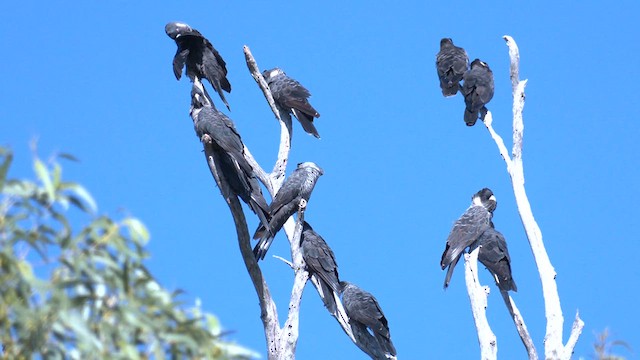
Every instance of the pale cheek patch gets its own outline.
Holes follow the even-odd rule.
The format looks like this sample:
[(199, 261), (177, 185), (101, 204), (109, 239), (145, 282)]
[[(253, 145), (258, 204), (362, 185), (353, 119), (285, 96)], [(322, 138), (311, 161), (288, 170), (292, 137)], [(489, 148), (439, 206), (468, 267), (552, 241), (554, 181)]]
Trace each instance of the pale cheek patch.
[(270, 77), (274, 77), (280, 74), (280, 70), (276, 69), (274, 70), (272, 70), (269, 74)]

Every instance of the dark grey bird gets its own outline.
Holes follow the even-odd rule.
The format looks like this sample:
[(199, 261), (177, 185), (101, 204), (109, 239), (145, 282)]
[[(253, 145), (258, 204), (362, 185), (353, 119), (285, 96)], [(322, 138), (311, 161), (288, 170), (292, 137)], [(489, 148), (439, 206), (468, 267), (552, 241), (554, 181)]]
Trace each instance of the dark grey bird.
[(298, 120), (306, 132), (320, 139), (319, 133), (312, 122), (321, 115), (310, 104), (308, 99), (311, 95), (310, 92), (297, 81), (289, 77), (279, 68), (263, 71), (263, 76), (268, 84), (277, 105), (286, 111), (293, 114)]
[(334, 253), (322, 237), (314, 231), (312, 227), (305, 221), (303, 224), (303, 230), (301, 236), (301, 241), (302, 255), (306, 264), (310, 275), (318, 278), (322, 292), (321, 297), (327, 310), (334, 315), (338, 312), (334, 296), (334, 292), (339, 294), (341, 289), (337, 266)]
[(484, 188), (473, 195), (471, 205), (454, 224), (452, 229), (447, 239), (446, 246), (441, 259), (441, 267), (443, 270), (448, 267), (444, 283), (444, 289), (448, 287), (455, 267), (466, 248), (472, 246), (485, 231), (489, 228), (494, 211), (497, 205), (497, 201), (491, 190), (487, 188)]
[(268, 207), (253, 169), (244, 156), (244, 145), (239, 134), (230, 118), (213, 107), (206, 96), (202, 83), (197, 78), (193, 84), (191, 93), (192, 99), (190, 114), (194, 121), (194, 128), (199, 139), (206, 133), (213, 139), (214, 159), (218, 168), (234, 193), (242, 199), (258, 216), (262, 225), (269, 229), (268, 212)]
[(479, 117), (483, 118), (487, 110), (485, 106), (492, 98), (494, 94), (494, 81), (493, 74), (487, 63), (483, 62), (476, 58), (471, 64), (471, 68), (463, 76), (464, 81), (461, 90), (465, 100), (466, 109), (464, 115), (464, 120), (467, 126), (473, 126)]
[(346, 313), (352, 325), (368, 327), (373, 333), (381, 349), (386, 353), (392, 356), (396, 356), (396, 350), (391, 340), (388, 322), (376, 298), (370, 293), (361, 289), (352, 283), (341, 281), (342, 291), (342, 302)]
[(259, 240), (253, 251), (257, 260), (264, 259), (265, 255), (273, 241), (274, 237), (288, 219), (298, 211), (300, 201), (303, 199), (308, 201), (319, 177), (323, 174), (323, 170), (313, 162), (304, 162), (298, 164), (296, 170), (286, 179), (269, 206), (268, 211), (270, 216), (269, 227), (265, 227), (264, 224), (260, 225), (252, 238)]
[(455, 46), (451, 38), (443, 38), (440, 42), (440, 50), (436, 56), (436, 67), (442, 93), (445, 97), (454, 96), (458, 92), (463, 76), (468, 69), (469, 63), (469, 59), (467, 53), (463, 48)]
[(475, 246), (481, 246), (478, 255), (478, 259), (489, 271), (492, 274), (497, 285), (501, 290), (506, 291), (512, 290), (517, 291), (515, 282), (512, 276), (511, 265), (511, 261), (506, 242), (504, 236), (494, 228), (493, 223), (490, 223), (490, 226), (478, 239)]
[[(229, 106), (222, 90), (231, 93), (231, 86), (227, 78), (227, 71), (225, 62), (209, 40), (204, 37), (200, 32), (186, 24), (177, 22), (170, 22), (165, 27), (165, 33), (177, 43), (177, 51), (173, 60), (173, 70), (177, 79), (180, 80), (183, 69), (186, 64), (186, 74), (193, 82), (196, 77), (199, 79), (207, 79), (219, 95), (225, 105), (229, 110)], [(208, 97), (206, 90), (204, 94)]]

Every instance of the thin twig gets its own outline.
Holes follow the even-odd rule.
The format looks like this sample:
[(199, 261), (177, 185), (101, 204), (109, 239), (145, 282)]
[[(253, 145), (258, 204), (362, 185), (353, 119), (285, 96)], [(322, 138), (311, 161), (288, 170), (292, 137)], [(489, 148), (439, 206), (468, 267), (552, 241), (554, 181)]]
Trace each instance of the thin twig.
[(496, 133), (492, 126), (492, 113), (488, 110), (484, 118), (484, 123), (488, 130), (491, 136), (497, 144), (499, 151), (506, 164), (509, 175), (511, 172), (512, 162), (505, 144), (501, 136)]
[(488, 287), (480, 285), (478, 276), (477, 260), (480, 246), (468, 254), (464, 254), (465, 264), (465, 280), (478, 337), (481, 353), (481, 360), (493, 360), (497, 359), (497, 340), (495, 335), (492, 331), (486, 317), (487, 300), (489, 291)]
[(288, 265), (291, 269), (295, 270), (294, 264), (290, 261), (280, 256), (276, 255), (271, 255), (275, 258), (282, 261), (283, 262)]

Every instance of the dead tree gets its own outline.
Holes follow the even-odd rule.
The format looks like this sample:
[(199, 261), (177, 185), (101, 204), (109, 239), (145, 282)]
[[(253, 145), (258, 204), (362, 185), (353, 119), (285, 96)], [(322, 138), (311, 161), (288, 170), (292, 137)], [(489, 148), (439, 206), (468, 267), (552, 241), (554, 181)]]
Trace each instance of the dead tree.
[[(513, 142), (512, 155), (510, 156), (503, 140), (492, 128), (492, 113), (487, 111), (483, 121), (505, 162), (511, 180), (517, 206), (541, 279), (547, 324), (544, 340), (544, 359), (569, 360), (582, 330), (584, 323), (577, 312), (567, 344), (563, 345), (563, 317), (555, 278), (556, 274), (545, 249), (540, 228), (536, 222), (525, 190), (522, 154), (524, 125), (522, 114), (525, 97), (524, 91), (527, 80), (519, 80), (519, 49), (511, 36), (503, 36), (509, 49), (510, 63), (510, 76), (512, 84), (513, 108)], [(486, 304), (488, 293), (488, 287), (480, 285), (477, 274), (477, 249), (465, 257), (465, 277), (480, 346), (482, 359), (497, 359), (497, 341), (486, 319)], [(530, 359), (539, 359), (536, 350), (523, 318), (517, 308), (515, 302), (507, 292), (502, 291), (502, 296), (509, 311)]]
[[(208, 166), (232, 214), (242, 257), (259, 299), (261, 314), (267, 345), (268, 360), (294, 360), (299, 331), (299, 313), (303, 290), (309, 279), (318, 289), (320, 285), (314, 277), (310, 277), (303, 258), (300, 243), (306, 201), (301, 201), (298, 210), (298, 218), (294, 222), (293, 217), (289, 218), (283, 227), (291, 248), (291, 262), (280, 258), (294, 270), (294, 279), (289, 302), (287, 318), (281, 328), (276, 305), (272, 297), (266, 280), (253, 253), (250, 242), (250, 235), (243, 210), (238, 199), (229, 186), (217, 164), (211, 137), (205, 133), (201, 138)], [(273, 198), (283, 184), (291, 146), (292, 120), (290, 114), (277, 106), (269, 88), (258, 67), (248, 47), (244, 46), (245, 58), (249, 71), (262, 91), (281, 128), (278, 156), (272, 171), (268, 173), (260, 166), (245, 145), (244, 155), (256, 174)], [(351, 326), (337, 294), (329, 294), (336, 297), (337, 309), (336, 314), (332, 314), (345, 332), (357, 346), (375, 360), (383, 360), (388, 359), (372, 337), (365, 329), (366, 334)], [(200, 81), (196, 77), (195, 82)]]

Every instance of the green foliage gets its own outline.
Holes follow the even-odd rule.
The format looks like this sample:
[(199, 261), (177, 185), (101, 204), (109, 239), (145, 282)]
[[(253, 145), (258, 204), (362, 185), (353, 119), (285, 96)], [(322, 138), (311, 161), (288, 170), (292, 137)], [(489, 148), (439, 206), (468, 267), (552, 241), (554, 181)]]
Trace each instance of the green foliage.
[[(144, 247), (149, 238), (148, 230), (139, 220), (129, 217), (117, 221), (105, 216), (95, 216), (96, 204), (88, 192), (79, 184), (62, 180), (62, 167), (56, 162), (47, 164), (36, 158), (33, 164), (37, 181), (9, 179), (8, 174), (13, 159), (11, 151), (0, 147), (0, 346), (0, 359), (26, 359), (37, 358), (60, 359), (246, 359), (257, 355), (241, 347), (221, 340), (221, 328), (215, 316), (200, 311), (199, 305), (185, 310), (177, 300), (177, 292), (172, 293), (160, 286), (143, 264), (146, 254)], [(68, 218), (70, 204), (92, 221), (79, 231), (74, 231)]]

